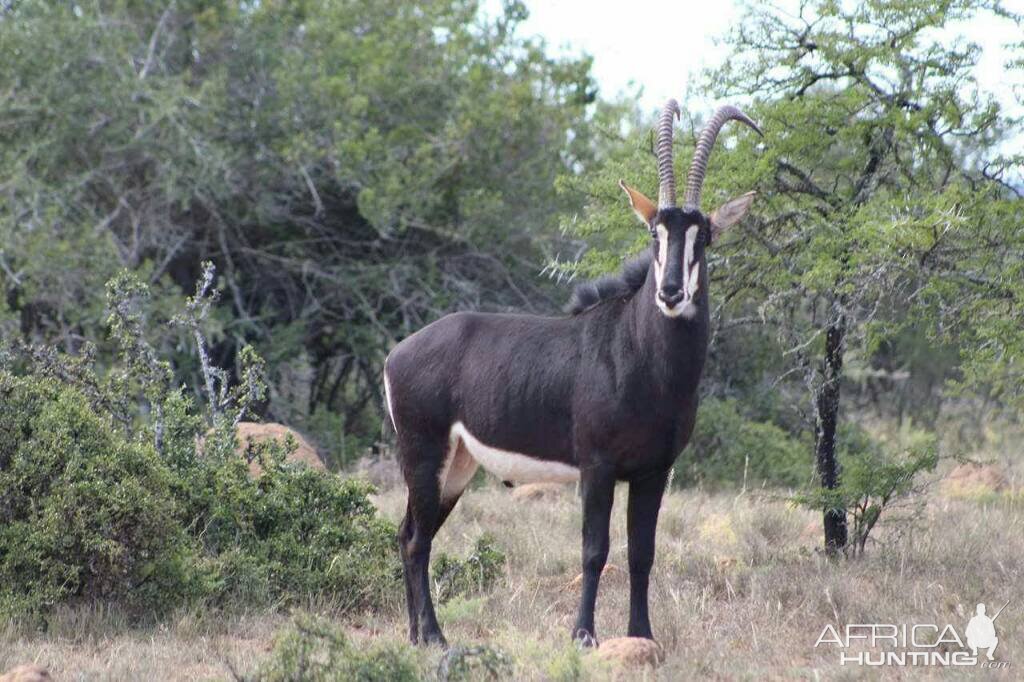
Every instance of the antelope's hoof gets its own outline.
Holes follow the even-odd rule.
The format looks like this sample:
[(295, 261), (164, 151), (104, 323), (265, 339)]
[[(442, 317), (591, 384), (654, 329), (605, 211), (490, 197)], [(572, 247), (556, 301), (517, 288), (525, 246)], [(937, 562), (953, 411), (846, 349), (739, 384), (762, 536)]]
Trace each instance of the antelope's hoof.
[(437, 646), (446, 651), (449, 647), (447, 640), (440, 631), (435, 632), (423, 633), (421, 640), (421, 644), (425, 646)]
[(598, 642), (595, 636), (591, 633), (583, 629), (581, 629), (576, 631), (573, 637), (574, 642), (579, 650), (595, 648), (598, 646)]

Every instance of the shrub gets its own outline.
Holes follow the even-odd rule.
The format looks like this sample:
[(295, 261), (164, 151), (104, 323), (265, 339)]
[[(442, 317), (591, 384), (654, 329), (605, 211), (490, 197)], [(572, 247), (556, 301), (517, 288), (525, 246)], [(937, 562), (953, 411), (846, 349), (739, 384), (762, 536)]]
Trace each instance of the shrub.
[(709, 399), (701, 403), (695, 428), (689, 444), (675, 463), (674, 483), (681, 486), (700, 484), (714, 486), (740, 485), (745, 482), (749, 486), (771, 485), (793, 487), (806, 483), (812, 473), (810, 450), (773, 423), (752, 421), (741, 415), (734, 400)]
[(269, 659), (252, 677), (253, 682), (283, 682), (287, 681), (320, 682), (342, 681), (377, 682), (412, 682), (424, 679), (410, 646), (386, 643), (376, 644), (363, 650), (352, 645), (342, 632), (323, 622), (304, 618), (298, 620), (286, 633), (279, 638)]
[(172, 474), (149, 445), (127, 440), (109, 419), (95, 412), (83, 392), (52, 379), (17, 377), (0, 370), (0, 483), (0, 608), (7, 612), (40, 611), (60, 602), (96, 599), (119, 602), (133, 609), (160, 610), (199, 589), (199, 570), (192, 544), (178, 523), (176, 503), (172, 493)]
[(455, 597), (471, 596), (489, 590), (504, 573), (506, 558), (504, 553), (497, 545), (492, 535), (485, 533), (477, 540), (474, 549), (466, 559), (460, 560), (443, 553), (436, 558), (433, 564), (431, 573), (434, 580), (437, 599), (440, 603), (444, 603)]
[(459, 682), (471, 680), (498, 680), (511, 678), (514, 670), (512, 660), (501, 651), (485, 645), (469, 647), (453, 646), (442, 657), (438, 667), (438, 679), (444, 682)]
[(838, 509), (846, 510), (850, 531), (846, 553), (856, 555), (863, 554), (867, 542), (883, 515), (893, 517), (895, 509), (903, 508), (906, 512), (904, 522), (912, 522), (920, 518), (923, 509), (921, 504), (915, 504), (915, 494), (924, 489), (921, 474), (934, 471), (939, 461), (934, 434), (925, 431), (909, 430), (900, 434), (895, 443), (889, 444), (872, 439), (866, 431), (852, 424), (845, 424), (840, 428), (838, 453), (842, 467), (841, 483), (836, 489), (810, 488), (794, 497), (795, 502), (815, 511)]
[(282, 443), (267, 441), (255, 445), (264, 472), (257, 478), (250, 475), (244, 458), (231, 456), (219, 462), (204, 462), (182, 474), (186, 487), (181, 493), (186, 497), (184, 523), (202, 530), (200, 538), (205, 555), (211, 557), (220, 578), (217, 595), (223, 600), (229, 599), (265, 601), (316, 594), (328, 597), (340, 608), (351, 609), (380, 606), (397, 587), (400, 571), (394, 544), (396, 531), (392, 523), (378, 517), (368, 497), (373, 487), (361, 481), (344, 479), (283, 460), (289, 449)]
[(123, 361), (102, 378), (91, 363), (91, 351), (76, 359), (47, 349), (21, 348), (0, 356), (0, 557), (0, 608), (13, 613), (44, 612), (56, 604), (79, 599), (130, 607), (134, 612), (159, 614), (164, 608), (202, 599), (215, 603), (282, 604), (314, 595), (327, 598), (344, 610), (379, 606), (397, 592), (400, 575), (393, 524), (378, 517), (368, 498), (373, 487), (284, 461), (293, 443), (261, 442), (253, 449), (264, 470), (259, 477), (250, 476), (246, 460), (237, 454), (236, 424), (263, 394), (262, 360), (248, 347), (239, 355), (240, 381), (229, 388), (226, 373), (209, 365), (200, 326), (210, 296), (213, 268), (207, 264), (195, 297), (189, 299), (185, 323), (199, 346), (208, 402), (202, 409), (182, 388), (173, 387), (166, 369), (142, 335), (146, 287), (124, 274), (109, 284), (112, 329)]
[(347, 422), (345, 413), (332, 411), (321, 405), (304, 421), (304, 426), (315, 442), (322, 445), (320, 452), (328, 469), (335, 471), (351, 469), (357, 460), (368, 452), (374, 444), (374, 438), (352, 434), (351, 425)]
[(343, 610), (380, 606), (394, 593), (401, 573), (394, 549), (395, 526), (377, 515), (368, 497), (373, 487), (284, 461), (290, 445), (270, 440), (255, 445), (264, 473), (251, 477), (245, 459), (234, 454), (234, 447), (214, 447), (215, 433), (209, 435), (202, 454), (197, 453), (195, 425), (206, 425), (191, 412), (191, 402), (180, 397), (165, 401), (165, 462), (146, 437), (131, 440), (76, 387), (36, 376), (18, 377), (0, 370), (0, 491), (0, 606), (11, 611), (43, 611), (58, 603), (91, 598), (141, 611), (183, 603), (183, 599), (205, 598), (214, 602), (280, 603), (315, 595), (325, 596)]

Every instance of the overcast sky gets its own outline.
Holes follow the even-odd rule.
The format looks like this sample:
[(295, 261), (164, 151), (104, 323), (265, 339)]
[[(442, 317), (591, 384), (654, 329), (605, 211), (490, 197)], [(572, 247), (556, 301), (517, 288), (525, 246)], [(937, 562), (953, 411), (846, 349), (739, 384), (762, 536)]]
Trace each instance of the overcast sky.
[[(721, 63), (725, 48), (713, 44), (714, 38), (722, 36), (739, 15), (737, 5), (729, 0), (630, 0), (613, 2), (598, 0), (524, 0), (532, 14), (520, 31), (524, 35), (541, 35), (554, 53), (588, 53), (594, 57), (594, 73), (605, 97), (623, 91), (633, 93), (638, 85), (643, 87), (641, 103), (645, 109), (656, 110), (669, 96), (689, 101), (702, 100), (709, 106), (718, 103), (706, 100), (700, 91), (688, 91), (688, 87), (703, 67)], [(982, 86), (996, 93), (1003, 104), (1015, 113), (1024, 113), (1024, 108), (1015, 101), (1011, 83), (1007, 83), (1003, 64), (1008, 56), (1000, 45), (1022, 37), (1011, 22), (986, 16), (967, 25), (955, 27), (957, 31), (985, 48), (977, 76)], [(1006, 7), (1024, 14), (1024, 0), (1007, 0)], [(500, 10), (502, 0), (483, 0), (488, 11)], [(1017, 77), (1016, 86), (1024, 91), (1024, 77)], [(790, 0), (781, 0), (780, 6), (797, 5)]]

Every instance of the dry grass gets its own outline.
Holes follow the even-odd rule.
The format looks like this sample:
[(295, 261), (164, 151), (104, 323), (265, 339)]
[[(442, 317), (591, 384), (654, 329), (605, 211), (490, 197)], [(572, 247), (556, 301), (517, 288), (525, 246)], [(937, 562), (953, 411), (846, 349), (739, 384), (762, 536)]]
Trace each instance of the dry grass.
[[(659, 531), (659, 551), (652, 582), (652, 620), (667, 658), (657, 671), (621, 671), (591, 655), (581, 655), (567, 642), (579, 594), (570, 584), (578, 572), (580, 512), (571, 488), (561, 496), (516, 502), (507, 490), (495, 486), (469, 492), (438, 537), (438, 550), (466, 554), (480, 533), (492, 531), (509, 556), (507, 577), (488, 596), (445, 604), (438, 611), (449, 640), (455, 643), (489, 642), (516, 660), (516, 679), (738, 679), (878, 679), (879, 670), (839, 665), (836, 650), (813, 648), (825, 624), (868, 623), (954, 623), (961, 633), (976, 603), (1012, 601), (996, 623), (1001, 640), (996, 658), (1011, 663), (1007, 670), (884, 669), (888, 679), (949, 676), (1016, 680), (1024, 666), (1024, 592), (1024, 508), (1019, 493), (1003, 493), (979, 499), (948, 499), (935, 492), (918, 530), (885, 536), (859, 561), (828, 561), (816, 551), (820, 533), (816, 516), (766, 497), (709, 496), (695, 491), (668, 495)], [(228, 660), (239, 671), (250, 671), (267, 655), (275, 632), (287, 624), (287, 616), (260, 614), (227, 618), (186, 614), (158, 629), (128, 630), (111, 614), (78, 612), (56, 617), (44, 635), (11, 628), (0, 632), (0, 671), (30, 661), (49, 667), (57, 679), (192, 679), (229, 677)], [(598, 636), (605, 638), (624, 636), (628, 614), (628, 586), (612, 575), (602, 587), (598, 607)], [(354, 638), (402, 640), (405, 629), (404, 614), (397, 610), (344, 622)], [(619, 488), (613, 522), (611, 563), (626, 567), (625, 488)], [(404, 490), (390, 490), (376, 498), (383, 513), (396, 520), (404, 507)], [(438, 651), (422, 652), (424, 671), (436, 667)]]
[(184, 613), (160, 626), (138, 629), (127, 627), (120, 615), (89, 609), (61, 612), (47, 622), (46, 633), (26, 632), (25, 626), (0, 630), (0, 673), (22, 663), (35, 663), (48, 669), (56, 680), (169, 680), (222, 679), (230, 676), (229, 664), (241, 670), (255, 667), (269, 652), (276, 631), (288, 623), (288, 618), (282, 615), (258, 614), (241, 617), (206, 617), (198, 613)]

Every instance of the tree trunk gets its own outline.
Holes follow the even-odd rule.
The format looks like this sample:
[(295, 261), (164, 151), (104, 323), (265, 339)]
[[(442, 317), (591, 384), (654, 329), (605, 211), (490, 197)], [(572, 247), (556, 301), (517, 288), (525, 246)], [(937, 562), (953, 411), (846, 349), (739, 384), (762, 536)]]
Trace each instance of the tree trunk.
[[(826, 330), (825, 354), (821, 370), (822, 378), (816, 397), (816, 463), (822, 487), (832, 491), (839, 485), (840, 467), (836, 455), (836, 433), (840, 400), (840, 386), (846, 329), (846, 318), (841, 302), (836, 301), (834, 314)], [(824, 509), (824, 531), (825, 551), (832, 556), (846, 547), (848, 534), (845, 508), (835, 506)]]

